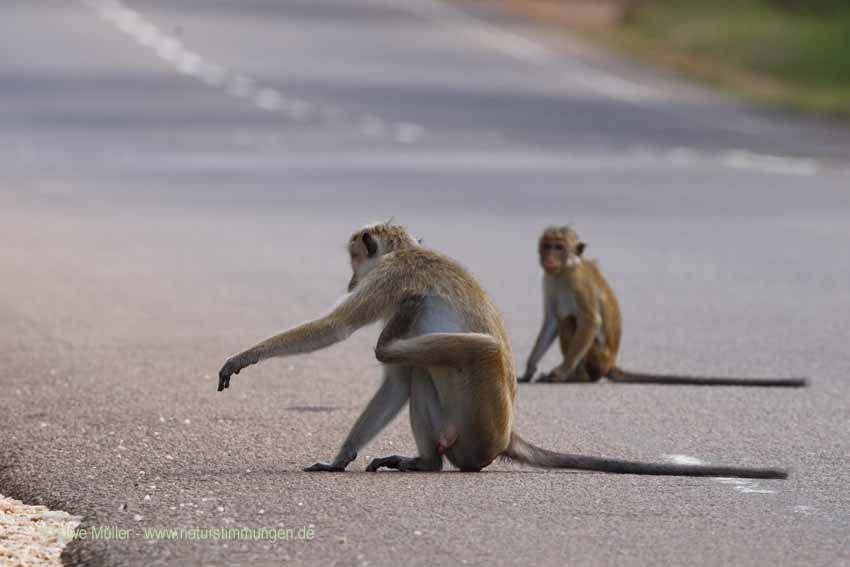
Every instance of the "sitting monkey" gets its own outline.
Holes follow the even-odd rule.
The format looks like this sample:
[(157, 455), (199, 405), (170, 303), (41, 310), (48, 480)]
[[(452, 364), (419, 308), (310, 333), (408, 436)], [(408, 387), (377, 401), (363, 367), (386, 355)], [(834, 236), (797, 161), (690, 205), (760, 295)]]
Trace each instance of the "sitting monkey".
[(593, 382), (605, 377), (618, 382), (699, 385), (768, 386), (799, 387), (807, 385), (805, 378), (760, 379), (663, 375), (625, 371), (615, 366), (622, 333), (622, 316), (617, 298), (595, 261), (582, 258), (586, 245), (570, 226), (554, 227), (546, 228), (540, 238), (538, 247), (540, 263), (544, 271), (544, 321), (528, 360), (525, 372), (517, 381), (530, 382), (536, 373), (538, 362), (558, 337), (564, 361), (551, 372), (540, 377), (540, 382)]

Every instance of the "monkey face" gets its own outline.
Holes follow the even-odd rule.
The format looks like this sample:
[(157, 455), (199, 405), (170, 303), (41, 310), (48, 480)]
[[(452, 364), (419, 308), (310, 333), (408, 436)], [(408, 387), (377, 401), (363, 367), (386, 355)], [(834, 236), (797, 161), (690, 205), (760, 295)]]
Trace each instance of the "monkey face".
[(578, 239), (578, 235), (571, 229), (563, 227), (558, 229), (551, 228), (546, 230), (540, 239), (539, 248), (540, 264), (546, 273), (552, 275), (557, 274), (566, 269), (576, 267), (581, 261), (581, 257), (586, 245)]
[(568, 252), (564, 240), (560, 239), (543, 239), (540, 244), (539, 248), (540, 260), (541, 266), (547, 274), (558, 274), (566, 265)]

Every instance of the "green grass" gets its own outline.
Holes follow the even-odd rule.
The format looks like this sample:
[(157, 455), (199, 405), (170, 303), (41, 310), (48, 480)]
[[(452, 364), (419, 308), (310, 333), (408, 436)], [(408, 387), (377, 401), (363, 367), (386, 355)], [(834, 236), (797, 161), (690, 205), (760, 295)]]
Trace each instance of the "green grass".
[[(622, 26), (607, 38), (624, 48), (756, 99), (787, 107), (850, 118), (850, 3), (833, 0), (794, 1), (788, 0), (643, 0), (629, 15)], [(791, 10), (781, 4), (808, 6)]]

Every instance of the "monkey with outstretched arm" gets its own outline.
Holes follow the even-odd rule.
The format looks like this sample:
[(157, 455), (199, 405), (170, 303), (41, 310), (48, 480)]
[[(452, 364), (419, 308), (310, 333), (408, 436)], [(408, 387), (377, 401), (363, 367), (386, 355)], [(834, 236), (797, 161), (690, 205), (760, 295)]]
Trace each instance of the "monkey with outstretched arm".
[(643, 373), (622, 370), (615, 365), (622, 333), (622, 318), (617, 298), (595, 261), (583, 259), (583, 253), (586, 246), (570, 226), (546, 228), (538, 241), (538, 250), (541, 266), (544, 271), (544, 320), (520, 382), (530, 382), (535, 375), (539, 361), (555, 340), (559, 339), (564, 361), (550, 373), (542, 376), (540, 382), (594, 382), (605, 376), (614, 382), (696, 385), (763, 386), (800, 387), (807, 385), (806, 378), (755, 379), (743, 378), (687, 376)]
[(479, 471), (501, 456), (537, 467), (579, 469), (629, 474), (772, 478), (786, 478), (788, 473), (779, 469), (645, 463), (558, 453), (537, 447), (523, 440), (514, 429), (516, 386), (513, 355), (501, 315), (475, 279), (453, 260), (419, 245), (403, 228), (386, 223), (366, 226), (350, 238), (349, 249), (353, 273), (347, 294), (329, 314), (284, 332), (228, 359), (219, 373), (219, 391), (229, 387), (232, 375), (266, 358), (312, 352), (345, 339), (358, 328), (382, 320), (384, 325), (374, 355), (384, 366), (384, 381), (356, 422), (332, 462), (312, 464), (307, 471), (342, 471), (356, 458), (358, 451), (389, 423), (408, 402), (412, 430), (418, 450), (417, 457), (390, 456), (371, 460), (367, 469), (391, 468), (406, 471), (441, 471), (444, 458), (463, 471)]

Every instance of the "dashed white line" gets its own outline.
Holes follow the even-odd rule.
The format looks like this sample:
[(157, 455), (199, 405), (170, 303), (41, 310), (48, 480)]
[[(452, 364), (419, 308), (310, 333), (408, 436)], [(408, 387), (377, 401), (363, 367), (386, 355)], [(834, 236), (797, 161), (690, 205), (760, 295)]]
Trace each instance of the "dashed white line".
[(350, 115), (341, 109), (332, 105), (316, 104), (288, 95), (249, 76), (232, 73), (220, 64), (207, 61), (200, 55), (186, 48), (179, 39), (162, 32), (151, 22), (118, 0), (79, 0), (87, 7), (93, 10), (103, 19), (113, 24), (117, 29), (133, 38), (142, 46), (154, 51), (156, 55), (173, 66), (181, 74), (197, 78), (209, 86), (221, 88), (234, 98), (250, 101), (258, 108), (268, 112), (280, 114), (294, 121), (304, 121), (315, 116), (333, 122), (351, 122), (361, 135), (372, 138), (387, 138), (400, 144), (411, 144), (420, 140), (426, 132), (423, 126), (405, 122), (393, 122), (374, 115), (358, 116)]
[(416, 142), (423, 134), (424, 130), (420, 125), (409, 123), (399, 123), (395, 125), (394, 136), (396, 140), (402, 143), (408, 144)]

